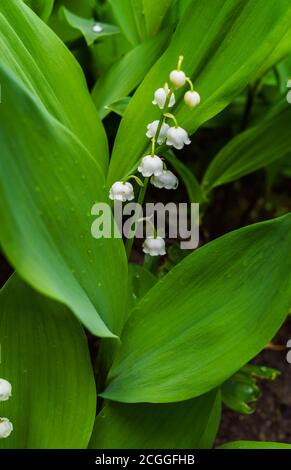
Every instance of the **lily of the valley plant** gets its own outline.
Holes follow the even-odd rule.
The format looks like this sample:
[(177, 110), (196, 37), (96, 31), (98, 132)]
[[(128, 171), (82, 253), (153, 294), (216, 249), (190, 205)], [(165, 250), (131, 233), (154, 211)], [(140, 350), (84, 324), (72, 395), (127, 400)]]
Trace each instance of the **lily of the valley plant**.
[[(286, 79), (290, 71), (290, 35), (291, 7), (289, 0), (258, 0), (251, 2), (224, 0), (109, 2), (86, 0), (81, 2), (4, 0), (0, 1), (0, 145), (1, 279), (3, 286), (0, 293), (0, 448), (93, 448), (211, 448), (222, 444), (225, 448), (262, 447), (258, 441), (237, 442), (217, 441), (223, 403), (237, 413), (255, 413), (255, 402), (260, 396), (259, 380), (276, 378), (279, 372), (261, 361), (259, 366), (250, 362), (271, 343), (291, 309), (291, 202), (285, 187), (291, 174), (290, 105), (285, 97)], [(200, 203), (200, 246), (194, 250), (180, 250), (179, 240), (161, 234), (154, 218), (141, 216), (134, 224), (133, 237), (91, 236), (97, 202), (106, 206), (113, 221), (115, 204), (173, 202)], [(141, 243), (135, 232), (138, 221), (149, 229)], [(291, 447), (288, 443), (267, 442), (264, 447)]]

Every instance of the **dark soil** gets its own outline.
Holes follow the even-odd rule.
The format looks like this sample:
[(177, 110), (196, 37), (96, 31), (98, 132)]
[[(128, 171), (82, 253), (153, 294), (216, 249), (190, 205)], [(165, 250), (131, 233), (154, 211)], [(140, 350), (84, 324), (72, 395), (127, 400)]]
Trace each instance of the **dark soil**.
[[(223, 408), (221, 424), (216, 443), (217, 445), (231, 441), (240, 440), (273, 441), (291, 443), (291, 366), (286, 359), (287, 349), (280, 351), (266, 349), (256, 357), (253, 363), (268, 366), (280, 370), (281, 374), (274, 382), (269, 382), (263, 381), (259, 384), (262, 391), (262, 397), (258, 400), (255, 413), (248, 415), (239, 414), (225, 407)], [(273, 341), (274, 344), (286, 346), (287, 340), (291, 338), (291, 317), (285, 323)]]

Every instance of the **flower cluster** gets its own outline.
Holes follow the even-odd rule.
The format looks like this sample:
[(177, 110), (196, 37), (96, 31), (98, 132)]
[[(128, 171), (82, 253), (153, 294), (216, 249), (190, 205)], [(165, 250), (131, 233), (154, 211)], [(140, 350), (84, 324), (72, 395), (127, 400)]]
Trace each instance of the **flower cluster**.
[[(124, 181), (115, 182), (110, 189), (109, 196), (111, 200), (129, 201), (134, 199), (134, 190), (132, 184), (127, 181), (133, 177), (141, 187), (147, 185), (150, 177), (150, 183), (157, 188), (170, 190), (178, 188), (178, 178), (169, 170), (168, 170), (165, 163), (157, 153), (156, 145), (164, 145), (173, 147), (179, 150), (191, 143), (187, 131), (180, 127), (174, 115), (167, 111), (176, 104), (176, 99), (174, 91), (188, 84), (190, 88), (184, 95), (184, 102), (191, 110), (200, 103), (200, 96), (198, 92), (194, 90), (193, 85), (191, 80), (181, 68), (183, 59), (180, 55), (177, 68), (170, 73), (169, 78), (171, 85), (165, 83), (163, 87), (157, 89), (154, 93), (154, 98), (152, 103), (157, 106), (162, 110), (162, 114), (159, 120), (155, 120), (147, 125), (146, 135), (152, 142), (151, 149), (151, 153), (143, 156), (138, 166), (138, 170), (142, 175), (145, 178), (143, 182), (135, 176), (131, 175)], [(153, 229), (154, 235), (146, 238), (143, 247), (144, 253), (154, 256), (166, 254), (165, 243), (163, 239), (157, 235), (156, 231)], [(173, 122), (175, 124), (170, 126), (169, 122)]]
[[(10, 383), (7, 380), (0, 378), (0, 401), (8, 401), (12, 394), (12, 387)], [(13, 426), (9, 419), (4, 417), (0, 417), (0, 438), (8, 438), (13, 430)]]

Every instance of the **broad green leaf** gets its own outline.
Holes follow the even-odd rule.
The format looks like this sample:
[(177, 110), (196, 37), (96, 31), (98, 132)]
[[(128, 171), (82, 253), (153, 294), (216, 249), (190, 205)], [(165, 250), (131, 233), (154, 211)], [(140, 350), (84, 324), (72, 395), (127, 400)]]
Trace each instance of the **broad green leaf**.
[(279, 62), (285, 57), (289, 54), (291, 53), (291, 28), (288, 29), (286, 33), (275, 48), (270, 55), (266, 60), (261, 66), (257, 72), (256, 77), (258, 79), (262, 76), (271, 68)]
[(144, 18), (143, 11), (143, 0), (109, 0), (113, 13), (117, 22), (122, 30), (124, 35), (133, 46), (135, 46), (144, 40), (146, 35)]
[(186, 188), (190, 202), (195, 203), (203, 202), (204, 198), (204, 195), (201, 187), (193, 172), (182, 162), (180, 161), (172, 151), (168, 151), (165, 156), (166, 160), (170, 163), (178, 175), (181, 179)]
[(109, 111), (106, 107), (123, 97), (131, 93), (134, 88), (142, 81), (148, 71), (164, 50), (168, 40), (169, 31), (167, 30), (162, 32), (154, 38), (149, 39), (141, 44), (137, 46), (130, 51), (110, 68), (97, 82), (92, 92), (92, 98), (102, 119), (107, 115)]
[(125, 252), (121, 239), (94, 239), (91, 234), (91, 225), (94, 219), (90, 212), (94, 202), (108, 201), (108, 196), (104, 189), (104, 181), (99, 166), (87, 151), (72, 134), (46, 111), (45, 107), (8, 72), (0, 67), (0, 79), (4, 98), (0, 107), (0, 136), (1, 148), (0, 171), (0, 211), (1, 215), (0, 238), (3, 248), (11, 263), (22, 277), (34, 287), (43, 293), (66, 304), (93, 334), (104, 336), (111, 336), (110, 330), (118, 334), (123, 321), (124, 305), (126, 301), (127, 271)]
[(125, 448), (138, 449), (154, 449), (158, 448), (165, 449), (206, 448), (211, 448), (219, 425), (221, 402), (219, 393), (212, 391), (210, 393), (194, 399), (173, 404), (161, 404), (157, 405), (149, 404), (121, 404), (108, 401), (96, 419), (95, 425), (89, 447), (97, 449), (121, 449)]
[(220, 449), (291, 449), (291, 444), (282, 443), (278, 442), (270, 442), (248, 441), (234, 441), (222, 445), (217, 448)]
[(24, 1), (42, 20), (46, 22), (49, 18), (52, 12), (54, 4), (54, 0), (24, 0)]
[(109, 111), (112, 111), (118, 115), (121, 116), (123, 116), (127, 107), (129, 103), (131, 98), (129, 97), (123, 97), (107, 106), (106, 105), (106, 109)]
[(119, 28), (113, 25), (105, 23), (96, 22), (93, 18), (89, 19), (76, 15), (63, 6), (60, 10), (60, 12), (71, 27), (80, 31), (84, 37), (86, 41), (88, 46), (91, 46), (95, 41), (99, 40), (105, 36), (116, 34), (120, 32)]
[(13, 432), (9, 438), (0, 440), (0, 448), (32, 449), (37, 448), (87, 448), (94, 422), (96, 406), (96, 389), (85, 334), (80, 324), (66, 308), (38, 294), (13, 274), (0, 293), (0, 332), (1, 354), (0, 377), (9, 380), (12, 385), (12, 396), (7, 402), (0, 402), (0, 416), (6, 416), (13, 424)]
[(291, 135), (290, 130), (291, 110), (291, 106), (287, 104), (286, 106), (280, 106), (278, 112), (272, 114), (254, 127), (240, 134), (231, 140), (214, 158), (211, 162), (205, 174), (203, 181), (203, 185), (209, 193), (213, 188), (238, 179), (243, 176), (264, 167), (277, 160), (283, 157), (286, 153), (291, 151)]
[(122, 344), (108, 377), (108, 384), (102, 396), (111, 400), (125, 402), (168, 402), (185, 400), (203, 394), (222, 383), (256, 355), (275, 334), (286, 317), (291, 301), (291, 253), (290, 249), (291, 235), (291, 213), (280, 218), (246, 227), (228, 234), (204, 246), (188, 256), (164, 277), (142, 299), (132, 312), (123, 330)]
[(143, 5), (146, 27), (148, 36), (154, 36), (158, 32), (162, 22), (166, 14), (170, 7), (173, 3), (173, 0), (158, 0), (160, 1), (152, 0), (143, 0)]
[(139, 300), (155, 285), (158, 280), (151, 272), (147, 270), (142, 266), (134, 263), (129, 263), (128, 280), (128, 299), (127, 310), (129, 314), (134, 305), (136, 305)]
[(107, 140), (102, 124), (90, 97), (83, 74), (77, 62), (57, 36), (20, 0), (1, 0), (0, 5), (0, 62), (11, 69), (29, 90), (37, 96), (53, 116), (77, 136), (98, 162), (103, 170), (107, 168), (108, 158)]
[(179, 56), (184, 55), (184, 71), (193, 79), (195, 87), (201, 95), (201, 104), (191, 112), (183, 103), (183, 90), (177, 91), (177, 105), (173, 110), (181, 126), (185, 128), (192, 134), (202, 124), (223, 110), (245, 87), (255, 76), (257, 71), (288, 30), (291, 19), (291, 5), (289, 0), (256, 0), (214, 0), (204, 1), (198, 0), (190, 4), (179, 24), (168, 49), (149, 72), (135, 94), (123, 118), (115, 143), (109, 171), (108, 184), (125, 176), (136, 167), (148, 143), (145, 134), (146, 126), (160, 115), (159, 109), (151, 104), (154, 91), (163, 85), (168, 78), (169, 72), (175, 67)]

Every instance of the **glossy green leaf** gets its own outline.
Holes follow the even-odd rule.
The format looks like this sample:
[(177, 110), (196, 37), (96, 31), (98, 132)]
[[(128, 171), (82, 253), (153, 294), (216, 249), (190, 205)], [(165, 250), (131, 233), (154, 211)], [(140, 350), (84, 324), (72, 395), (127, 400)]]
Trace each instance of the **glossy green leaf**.
[(109, 0), (110, 4), (116, 20), (123, 32), (125, 36), (134, 47), (145, 39), (146, 30), (143, 12), (143, 0)]
[(126, 301), (127, 273), (125, 250), (121, 239), (94, 239), (91, 234), (91, 225), (94, 219), (91, 215), (91, 208), (95, 202), (108, 201), (108, 196), (104, 189), (104, 181), (99, 166), (74, 135), (49, 114), (41, 103), (31, 94), (25, 91), (21, 84), (8, 72), (0, 68), (0, 79), (4, 98), (0, 107), (0, 136), (1, 148), (0, 171), (0, 207), (1, 215), (0, 238), (3, 249), (14, 267), (23, 278), (41, 292), (66, 304), (92, 333), (102, 336), (111, 336), (110, 330), (118, 334), (123, 321), (124, 307)]
[(162, 32), (154, 38), (148, 40), (137, 46), (130, 51), (110, 68), (97, 82), (92, 91), (92, 98), (102, 119), (107, 115), (109, 111), (107, 107), (121, 98), (130, 94), (133, 90), (144, 78), (147, 72), (159, 57), (164, 50), (168, 41), (169, 29)]
[(120, 32), (119, 28), (113, 25), (105, 23), (96, 22), (93, 18), (89, 19), (76, 15), (63, 6), (60, 10), (60, 12), (71, 27), (80, 31), (84, 37), (86, 41), (88, 46), (90, 46), (96, 41), (106, 36), (117, 34)]
[(152, 0), (143, 0), (143, 10), (145, 18), (145, 22), (148, 36), (154, 36), (158, 32), (162, 22), (166, 14), (170, 7), (173, 3), (173, 0), (158, 0), (160, 1)]
[(54, 4), (54, 0), (24, 0), (24, 1), (43, 21), (47, 21), (49, 18), (52, 12)]
[(291, 53), (291, 28), (289, 28), (283, 37), (275, 48), (266, 60), (261, 66), (257, 72), (256, 77), (258, 80), (262, 76), (271, 68)]
[(97, 449), (120, 449), (124, 448), (139, 449), (158, 449), (211, 448), (216, 435), (220, 419), (221, 400), (218, 391), (213, 391), (205, 395), (191, 400), (172, 404), (161, 404), (157, 405), (149, 404), (123, 404), (108, 402), (97, 417), (89, 447)]
[(155, 285), (158, 280), (151, 272), (147, 270), (142, 266), (134, 263), (129, 263), (128, 280), (128, 301), (127, 310), (129, 314), (134, 305), (136, 305), (141, 298)]
[(280, 218), (246, 227), (230, 233), (204, 246), (188, 256), (165, 276), (146, 294), (133, 311), (123, 330), (122, 344), (108, 377), (108, 384), (102, 396), (108, 399), (123, 402), (167, 402), (185, 400), (205, 393), (223, 382), (256, 355), (274, 335), (286, 317), (291, 301), (291, 253), (290, 249), (291, 235), (291, 213)]
[(234, 441), (222, 445), (217, 448), (222, 449), (291, 449), (291, 444), (282, 443), (278, 442), (270, 442), (248, 441)]
[(83, 74), (77, 62), (57, 36), (20, 0), (1, 0), (0, 5), (0, 63), (10, 68), (30, 91), (38, 97), (52, 115), (68, 129), (73, 132), (96, 159), (104, 171), (107, 167), (108, 159), (107, 139), (102, 124), (90, 97)]
[(190, 203), (198, 203), (203, 202), (204, 198), (203, 192), (201, 187), (195, 175), (184, 163), (180, 161), (172, 151), (168, 151), (165, 156), (166, 159), (171, 165), (174, 169), (176, 173), (181, 179), (186, 188), (188, 195)]
[(201, 104), (191, 112), (182, 101), (183, 89), (177, 93), (177, 106), (173, 110), (181, 126), (187, 129), (191, 134), (203, 123), (217, 114), (233, 100), (255, 76), (258, 68), (266, 59), (288, 30), (291, 19), (291, 5), (289, 0), (256, 0), (210, 0), (206, 2), (199, 0), (190, 4), (179, 24), (168, 49), (151, 70), (135, 94), (124, 116), (116, 139), (110, 166), (108, 180), (109, 184), (125, 176), (135, 168), (148, 143), (145, 134), (147, 124), (159, 116), (159, 110), (151, 104), (154, 92), (168, 79), (169, 72), (175, 67), (179, 56), (184, 55), (184, 70), (194, 80), (194, 84), (201, 96)]
[(254, 127), (240, 134), (231, 140), (214, 158), (211, 162), (205, 174), (203, 181), (203, 185), (207, 191), (211, 191), (213, 188), (235, 180), (245, 175), (264, 167), (277, 160), (283, 157), (286, 153), (291, 151), (291, 135), (290, 131), (291, 109), (291, 105), (287, 105), (281, 106), (277, 112), (272, 114), (264, 120)]
[(131, 97), (123, 97), (107, 106), (106, 105), (106, 109), (109, 111), (112, 111), (118, 115), (121, 116), (123, 116), (127, 108), (130, 101)]
[(12, 385), (12, 396), (8, 401), (0, 402), (0, 416), (6, 416), (13, 424), (13, 431), (10, 437), (0, 440), (0, 448), (32, 449), (37, 448), (87, 448), (95, 418), (96, 402), (96, 388), (85, 335), (79, 323), (66, 308), (38, 294), (17, 277), (14, 274), (0, 292), (0, 332), (1, 354), (0, 377), (9, 380)]

